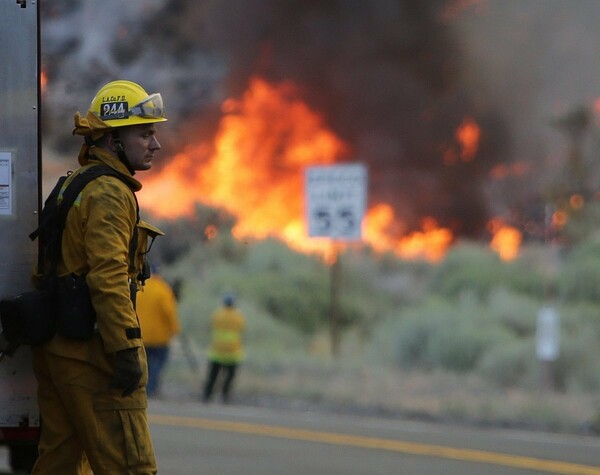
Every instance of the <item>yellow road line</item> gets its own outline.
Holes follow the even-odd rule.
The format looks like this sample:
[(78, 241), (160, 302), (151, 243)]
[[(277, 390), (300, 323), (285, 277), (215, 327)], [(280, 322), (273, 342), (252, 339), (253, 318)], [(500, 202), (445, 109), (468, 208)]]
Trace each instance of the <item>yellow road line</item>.
[(504, 454), (480, 450), (460, 449), (444, 446), (407, 442), (396, 440), (308, 430), (249, 423), (245, 423), (199, 418), (191, 418), (151, 414), (149, 418), (150, 423), (161, 425), (199, 428), (203, 429), (250, 434), (347, 446), (393, 451), (416, 455), (421, 455), (519, 468), (543, 471), (550, 473), (578, 475), (600, 475), (600, 468), (573, 463)]

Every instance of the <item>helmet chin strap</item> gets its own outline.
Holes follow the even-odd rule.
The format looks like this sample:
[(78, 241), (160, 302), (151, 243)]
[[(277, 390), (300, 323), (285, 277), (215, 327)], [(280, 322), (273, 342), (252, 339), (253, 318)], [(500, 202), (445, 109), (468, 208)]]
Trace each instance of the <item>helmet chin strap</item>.
[(127, 157), (125, 150), (121, 141), (118, 134), (118, 130), (114, 132), (114, 138), (113, 142), (119, 159), (127, 168), (131, 175), (135, 175), (135, 171), (131, 165)]
[(125, 165), (132, 176), (135, 175), (135, 171), (131, 166), (129, 161), (125, 153), (124, 148), (123, 150), (119, 150), (117, 154), (119, 158)]

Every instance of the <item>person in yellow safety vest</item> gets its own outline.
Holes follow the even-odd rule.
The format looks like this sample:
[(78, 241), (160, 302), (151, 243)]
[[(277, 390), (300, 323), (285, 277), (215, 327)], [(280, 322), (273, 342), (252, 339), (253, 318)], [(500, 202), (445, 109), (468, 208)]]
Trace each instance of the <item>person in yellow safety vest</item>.
[(38, 459), (32, 471), (34, 475), (83, 474), (105, 475), (120, 474), (157, 474), (157, 468), (146, 411), (147, 363), (134, 303), (148, 246), (148, 238), (163, 233), (140, 220), (134, 193), (143, 185), (133, 177), (135, 172), (150, 169), (155, 155), (161, 148), (156, 136), (158, 123), (165, 121), (162, 98), (158, 92), (150, 95), (139, 85), (129, 81), (112, 81), (101, 88), (92, 101), (85, 117), (77, 112), (73, 133), (85, 137), (77, 160), (82, 166), (71, 174), (68, 180), (90, 167), (105, 165), (117, 171), (127, 182), (118, 177), (103, 175), (88, 183), (68, 211), (56, 275), (82, 278), (85, 285), (81, 286), (94, 308), (95, 324), (91, 335), (66, 337), (74, 327), (57, 328), (57, 334), (46, 344), (33, 348), (33, 366), (38, 385), (37, 394), (42, 423)]
[(180, 332), (180, 324), (178, 316), (176, 299), (172, 288), (158, 273), (158, 267), (153, 266), (151, 278), (147, 280), (141, 292), (137, 294), (136, 308), (142, 332), (142, 337), (146, 351), (148, 366), (148, 373), (147, 396), (152, 397), (157, 396), (160, 386), (160, 375), (167, 361), (169, 353), (169, 345), (172, 338)]
[(204, 386), (203, 397), (204, 402), (210, 401), (217, 378), (222, 371), (226, 375), (221, 390), (223, 403), (229, 403), (231, 390), (238, 366), (244, 357), (242, 339), (245, 323), (245, 317), (235, 306), (235, 297), (231, 294), (226, 294), (223, 299), (223, 306), (215, 311), (212, 316), (212, 338), (208, 358), (209, 362), (207, 379)]

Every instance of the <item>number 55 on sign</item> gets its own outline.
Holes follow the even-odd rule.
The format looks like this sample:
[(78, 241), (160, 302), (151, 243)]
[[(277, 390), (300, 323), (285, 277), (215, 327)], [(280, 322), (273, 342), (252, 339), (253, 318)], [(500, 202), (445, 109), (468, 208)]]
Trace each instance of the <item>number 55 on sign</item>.
[(362, 236), (362, 222), (365, 212), (367, 188), (367, 171), (365, 166), (361, 164), (347, 164), (343, 165), (321, 166), (306, 167), (305, 172), (305, 210), (309, 237), (327, 237), (338, 240), (360, 240)]

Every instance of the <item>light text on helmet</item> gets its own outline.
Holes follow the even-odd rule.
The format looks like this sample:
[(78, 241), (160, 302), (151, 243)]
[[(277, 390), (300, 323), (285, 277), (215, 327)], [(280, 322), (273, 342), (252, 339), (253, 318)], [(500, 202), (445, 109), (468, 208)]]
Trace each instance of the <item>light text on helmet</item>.
[(126, 97), (123, 95), (112, 95), (108, 96), (102, 96), (102, 100), (101, 101), (102, 103), (109, 102), (113, 102), (126, 101)]
[(129, 109), (127, 102), (107, 102), (101, 104), (101, 119), (108, 119), (127, 118)]

